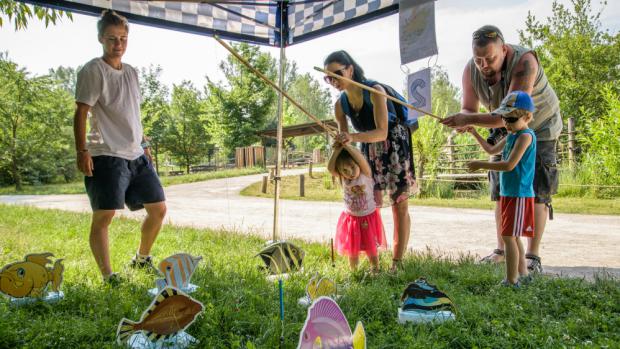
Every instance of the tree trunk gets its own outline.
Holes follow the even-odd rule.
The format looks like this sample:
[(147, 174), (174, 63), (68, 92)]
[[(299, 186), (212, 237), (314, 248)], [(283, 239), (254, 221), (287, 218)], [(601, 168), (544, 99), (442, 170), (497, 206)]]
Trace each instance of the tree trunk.
[(153, 146), (154, 152), (155, 166), (156, 172), (158, 176), (160, 175), (159, 168), (159, 162), (158, 157), (159, 153), (158, 148), (158, 143), (156, 142), (154, 142), (154, 148)]
[(11, 165), (11, 170), (13, 179), (15, 182), (15, 187), (16, 191), (21, 191), (22, 189), (21, 177), (19, 171), (17, 161), (17, 151), (16, 147), (17, 141), (17, 123), (14, 123), (12, 130)]

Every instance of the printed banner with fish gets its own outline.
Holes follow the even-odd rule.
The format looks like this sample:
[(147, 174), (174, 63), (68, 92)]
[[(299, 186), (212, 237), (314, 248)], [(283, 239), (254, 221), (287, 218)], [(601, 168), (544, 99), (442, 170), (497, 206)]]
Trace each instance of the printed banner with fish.
[[(424, 69), (409, 75), (407, 81), (407, 88), (408, 102), (415, 107), (428, 112), (432, 112), (431, 107), (431, 69), (429, 68)], [(408, 115), (408, 120), (412, 121), (417, 119), (424, 114), (420, 113), (416, 110), (410, 109)]]
[(430, 0), (418, 0), (414, 1), (401, 1), (399, 9), (399, 32), (400, 44), (401, 64), (406, 64), (438, 53), (436, 40), (435, 25), (434, 1)]

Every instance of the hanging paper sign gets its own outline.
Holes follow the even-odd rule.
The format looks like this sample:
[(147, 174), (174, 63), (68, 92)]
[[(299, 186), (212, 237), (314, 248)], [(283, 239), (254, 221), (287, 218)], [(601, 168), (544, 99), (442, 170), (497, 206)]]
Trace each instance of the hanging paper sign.
[(415, 0), (413, 1), (401, 1), (399, 4), (399, 32), (400, 42), (401, 64), (406, 64), (438, 53), (435, 29), (434, 1), (430, 0)]
[[(25, 256), (24, 261), (15, 262), (7, 265), (0, 270), (0, 292), (10, 297), (12, 301), (22, 300), (25, 301), (29, 299), (38, 298), (51, 301), (62, 297), (62, 293), (59, 289), (63, 279), (63, 274), (64, 268), (62, 264), (62, 259), (57, 259), (54, 263), (52, 268), (47, 266), (53, 263), (50, 257), (54, 257), (52, 253), (47, 252), (38, 254), (30, 254)], [(48, 292), (48, 286), (51, 286), (51, 292)]]
[[(431, 113), (431, 75), (430, 68), (426, 68), (408, 76), (407, 87), (408, 103), (419, 109)], [(408, 113), (408, 120), (412, 121), (417, 119), (424, 114), (412, 109), (410, 109)]]

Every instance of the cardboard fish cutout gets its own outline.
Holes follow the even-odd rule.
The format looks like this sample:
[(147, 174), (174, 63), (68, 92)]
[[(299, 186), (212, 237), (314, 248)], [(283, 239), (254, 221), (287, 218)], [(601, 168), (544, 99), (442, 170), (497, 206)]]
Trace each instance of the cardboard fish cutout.
[(332, 298), (337, 299), (337, 290), (336, 285), (334, 281), (326, 277), (320, 278), (319, 277), (318, 273), (310, 279), (310, 280), (306, 288), (306, 296), (299, 299), (298, 303), (303, 306), (309, 306), (313, 301), (322, 296), (327, 296)]
[(289, 242), (283, 241), (278, 241), (267, 246), (256, 256), (260, 256), (265, 264), (265, 268), (272, 274), (281, 274), (300, 269), (304, 258), (304, 251), (298, 247)]
[(50, 257), (54, 257), (52, 253), (47, 252), (38, 254), (30, 254), (25, 256), (24, 261), (16, 262), (7, 265), (0, 270), (0, 292), (14, 298), (21, 298), (30, 297), (41, 298), (45, 296), (45, 292), (50, 284), (53, 291), (57, 293), (63, 280), (63, 275), (64, 267), (62, 264), (62, 259), (57, 259), (52, 268), (46, 266), (52, 263)]
[(191, 293), (199, 287), (190, 283), (191, 278), (197, 267), (198, 263), (202, 260), (202, 256), (194, 257), (185, 253), (180, 253), (171, 256), (161, 261), (158, 267), (159, 271), (164, 275), (165, 279), (159, 279), (156, 281), (157, 289), (148, 291), (155, 294), (168, 286), (177, 288), (187, 293)]
[(451, 299), (445, 293), (441, 291), (434, 285), (429, 284), (424, 278), (420, 278), (408, 285), (401, 296), (402, 306), (398, 311), (399, 323), (412, 322), (423, 322), (453, 320), (455, 316), (452, 311), (454, 305)]
[(204, 307), (200, 302), (190, 297), (176, 288), (168, 287), (161, 291), (148, 308), (143, 314), (139, 322), (134, 322), (124, 318), (120, 321), (117, 331), (117, 343), (120, 345), (127, 344), (131, 336), (138, 331), (142, 331), (147, 338), (152, 342), (167, 340), (182, 332), (193, 323), (199, 314), (203, 311)]
[(308, 310), (308, 314), (304, 325), (300, 334), (298, 349), (314, 349), (318, 348), (331, 349), (366, 349), (366, 335), (362, 323), (358, 322), (353, 335), (346, 318), (337, 303), (332, 299), (328, 297), (319, 297)]

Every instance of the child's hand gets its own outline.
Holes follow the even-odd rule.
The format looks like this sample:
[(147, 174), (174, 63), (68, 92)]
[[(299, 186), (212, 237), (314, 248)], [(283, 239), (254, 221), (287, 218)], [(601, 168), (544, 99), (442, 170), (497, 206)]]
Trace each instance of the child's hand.
[(481, 165), (482, 163), (479, 161), (471, 161), (466, 164), (469, 172), (474, 172), (482, 168)]
[(466, 133), (464, 132), (472, 133), (472, 134), (477, 131), (475, 129), (473, 126), (468, 126), (470, 125), (461, 128), (458, 128), (457, 131), (459, 133)]

